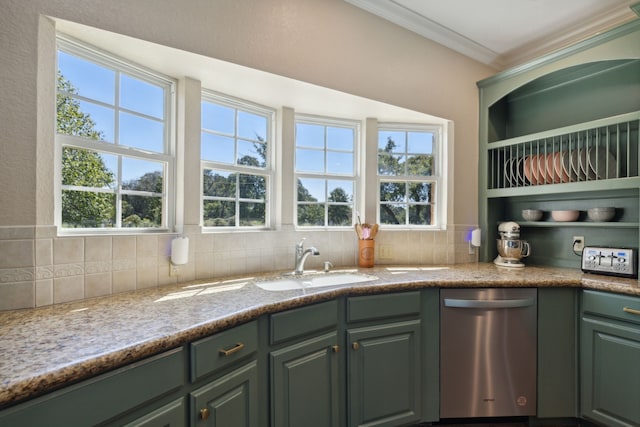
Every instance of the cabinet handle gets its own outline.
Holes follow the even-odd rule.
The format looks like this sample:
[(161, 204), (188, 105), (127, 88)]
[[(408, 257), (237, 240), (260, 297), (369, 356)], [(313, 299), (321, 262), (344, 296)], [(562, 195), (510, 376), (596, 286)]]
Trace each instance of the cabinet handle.
[(209, 418), (210, 414), (210, 410), (207, 408), (202, 408), (204, 409), (200, 409), (199, 413), (200, 417), (202, 420), (206, 420)]
[(624, 307), (623, 310), (624, 312), (636, 315), (640, 315), (640, 310), (633, 309), (628, 307)]
[(333, 345), (332, 344), (331, 349), (334, 353), (338, 353), (340, 349), (339, 345)]
[(230, 356), (235, 353), (243, 349), (245, 346), (244, 344), (239, 342), (233, 347), (229, 349), (221, 349), (219, 350), (219, 354), (226, 357)]
[(352, 345), (353, 350), (358, 350), (360, 348), (360, 344), (357, 342), (353, 342)]

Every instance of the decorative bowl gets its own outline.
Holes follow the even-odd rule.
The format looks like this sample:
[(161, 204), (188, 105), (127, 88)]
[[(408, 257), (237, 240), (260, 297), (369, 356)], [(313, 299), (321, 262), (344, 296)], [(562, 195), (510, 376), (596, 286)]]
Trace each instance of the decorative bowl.
[(521, 213), (523, 219), (527, 221), (538, 221), (542, 218), (543, 212), (543, 211), (535, 209), (523, 209)]
[(597, 207), (588, 209), (587, 214), (589, 219), (593, 221), (599, 222), (603, 222), (610, 221), (615, 215), (615, 207)]
[(580, 211), (576, 210), (553, 210), (551, 213), (553, 220), (560, 222), (568, 222), (575, 221), (578, 219)]

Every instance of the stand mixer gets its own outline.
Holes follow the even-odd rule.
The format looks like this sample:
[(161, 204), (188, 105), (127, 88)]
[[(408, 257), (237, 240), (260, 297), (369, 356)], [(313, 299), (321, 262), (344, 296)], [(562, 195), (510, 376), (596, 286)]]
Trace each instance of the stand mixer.
[(514, 222), (506, 222), (499, 224), (498, 229), (500, 237), (497, 241), (498, 256), (494, 259), (494, 264), (505, 267), (521, 268), (525, 266), (520, 260), (530, 254), (530, 246), (528, 242), (520, 239), (520, 225)]

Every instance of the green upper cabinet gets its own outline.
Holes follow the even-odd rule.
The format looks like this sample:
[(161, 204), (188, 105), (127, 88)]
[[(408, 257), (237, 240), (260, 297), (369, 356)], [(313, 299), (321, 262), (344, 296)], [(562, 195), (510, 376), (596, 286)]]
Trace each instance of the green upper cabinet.
[[(478, 82), (480, 99), (479, 118), (479, 224), (485, 231), (486, 240), (481, 250), (482, 261), (489, 261), (497, 255), (495, 240), (498, 236), (497, 227), (500, 222), (515, 221), (521, 225), (521, 238), (530, 242), (532, 250), (525, 263), (579, 268), (580, 264), (571, 247), (573, 235), (584, 236), (587, 245), (602, 246), (637, 247), (639, 243), (640, 178), (638, 166), (640, 155), (640, 18), (565, 49)], [(615, 207), (615, 216), (611, 222), (597, 222), (588, 217), (587, 210), (593, 207)], [(555, 222), (549, 213), (554, 210), (579, 210), (580, 214), (577, 220), (569, 222)], [(524, 221), (521, 214), (522, 209), (539, 209), (545, 212), (540, 221)]]

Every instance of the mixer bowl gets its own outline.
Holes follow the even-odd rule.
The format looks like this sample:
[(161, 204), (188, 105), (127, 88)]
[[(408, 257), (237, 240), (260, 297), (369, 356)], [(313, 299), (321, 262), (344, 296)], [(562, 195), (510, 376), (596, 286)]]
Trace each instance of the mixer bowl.
[(516, 262), (523, 258), (529, 256), (530, 248), (529, 243), (523, 240), (513, 239), (496, 239), (497, 245), (497, 249), (499, 254), (505, 261), (512, 262)]

